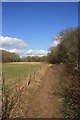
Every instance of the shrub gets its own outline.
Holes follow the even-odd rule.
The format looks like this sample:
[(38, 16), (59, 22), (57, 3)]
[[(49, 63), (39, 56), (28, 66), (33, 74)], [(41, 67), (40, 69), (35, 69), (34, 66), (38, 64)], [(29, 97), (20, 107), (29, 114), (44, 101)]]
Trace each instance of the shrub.
[[(69, 102), (69, 108), (70, 116), (67, 117), (78, 118), (80, 118), (80, 111), (79, 113), (80, 108), (80, 104), (79, 100), (80, 96), (80, 85), (79, 76), (79, 72), (78, 67), (79, 69), (78, 54), (78, 41), (80, 33), (80, 29), (76, 28), (73, 29), (68, 29), (64, 31), (60, 32), (58, 36), (61, 35), (61, 40), (59, 45), (55, 47), (57, 48), (55, 50), (53, 46), (51, 49), (51, 53), (49, 54), (48, 55), (48, 61), (51, 63), (61, 63), (59, 62), (65, 63), (68, 73), (68, 75), (69, 73), (72, 77), (70, 81), (71, 84), (68, 84), (68, 88), (67, 86), (65, 86), (64, 91), (64, 95), (65, 99), (67, 102), (67, 107)], [(56, 51), (57, 49), (57, 53)], [(66, 84), (65, 82), (64, 84)], [(58, 55), (55, 55), (56, 54)]]

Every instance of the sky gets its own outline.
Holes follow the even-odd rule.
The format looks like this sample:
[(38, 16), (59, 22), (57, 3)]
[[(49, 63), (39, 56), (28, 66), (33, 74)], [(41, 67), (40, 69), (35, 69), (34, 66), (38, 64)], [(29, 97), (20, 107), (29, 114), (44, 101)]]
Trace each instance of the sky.
[(79, 0), (0, 0), (3, 2), (79, 2)]
[(28, 56), (28, 55), (32, 56), (37, 55), (41, 56), (43, 55), (47, 55), (49, 47), (53, 44), (55, 47), (55, 42), (53, 38), (55, 36), (62, 30), (67, 28), (76, 27), (78, 26), (78, 3), (76, 2), (3, 2), (2, 5), (2, 36), (0, 36), (0, 40), (2, 43), (2, 45), (0, 49), (2, 48), (8, 50), (8, 51), (17, 53), (21, 56)]

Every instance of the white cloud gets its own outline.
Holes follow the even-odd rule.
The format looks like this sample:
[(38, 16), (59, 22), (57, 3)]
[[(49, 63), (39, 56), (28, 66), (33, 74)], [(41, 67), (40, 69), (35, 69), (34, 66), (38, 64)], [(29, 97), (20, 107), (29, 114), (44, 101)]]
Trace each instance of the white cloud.
[(0, 48), (0, 50), (4, 50), (8, 52), (15, 53), (20, 55), (24, 54), (24, 50), (20, 49), (22, 50), (14, 49), (7, 50), (9, 49)]
[(58, 35), (53, 37), (53, 41), (54, 40), (51, 46), (55, 47), (56, 46), (60, 43), (61, 39), (62, 38), (60, 34), (58, 34)]
[(5, 50), (7, 49), (1, 48), (0, 49), (1, 50)]
[(26, 48), (27, 47), (26, 43), (21, 39), (9, 37), (0, 36), (0, 48), (3, 47), (3, 48), (8, 47), (6, 48), (16, 47), (14, 48), (19, 49)]
[(25, 52), (22, 50), (14, 49), (10, 49), (12, 50), (8, 50), (9, 52), (14, 53), (21, 55)]
[(52, 45), (50, 46), (54, 46), (54, 47), (58, 45), (60, 42), (61, 41), (58, 41), (54, 40)]
[(31, 49), (27, 51), (26, 55), (29, 56), (46, 56), (48, 52), (49, 51), (41, 50), (33, 50)]
[(10, 52), (13, 53), (19, 54), (21, 56), (25, 56), (23, 57), (30, 56), (46, 56), (48, 52), (49, 51), (41, 50), (33, 50), (31, 49), (27, 51), (23, 48), (27, 48), (27, 47), (26, 43), (22, 40), (17, 38), (8, 37), (0, 36), (0, 50), (5, 50)]
[(25, 53), (24, 48), (27, 48), (27, 44), (21, 39), (9, 37), (0, 36), (0, 50), (5, 50), (9, 52), (19, 54), (21, 56)]

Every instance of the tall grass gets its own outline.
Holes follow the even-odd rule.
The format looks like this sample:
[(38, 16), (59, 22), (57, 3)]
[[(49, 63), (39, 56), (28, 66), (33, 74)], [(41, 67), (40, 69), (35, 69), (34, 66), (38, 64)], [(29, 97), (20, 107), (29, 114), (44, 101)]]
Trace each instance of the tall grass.
[(9, 91), (10, 89), (19, 82), (19, 78), (21, 82), (23, 80), (28, 76), (29, 73), (32, 74), (32, 72), (37, 71), (39, 69), (40, 65), (36, 64), (37, 65), (33, 64), (2, 64), (2, 71), (3, 75), (2, 76), (5, 80), (5, 87), (6, 91), (10, 92)]
[[(10, 114), (10, 112), (15, 104), (18, 100), (20, 96), (20, 87), (22, 84), (22, 86), (26, 84), (24, 84), (27, 80), (27, 78), (29, 74), (31, 75), (32, 73), (38, 71), (40, 67), (40, 65), (38, 64), (2, 64), (2, 72), (3, 88), (3, 103), (2, 110), (3, 108), (2, 117), (4, 118), (8, 118)], [(31, 88), (29, 92), (32, 94), (32, 90)], [(18, 88), (19, 86), (19, 90), (18, 92)]]

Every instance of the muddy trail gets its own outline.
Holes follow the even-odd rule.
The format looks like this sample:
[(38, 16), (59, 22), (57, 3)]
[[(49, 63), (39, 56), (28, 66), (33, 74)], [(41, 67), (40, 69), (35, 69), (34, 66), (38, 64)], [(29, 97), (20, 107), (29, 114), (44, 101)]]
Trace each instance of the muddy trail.
[(61, 118), (62, 116), (60, 108), (61, 101), (60, 98), (56, 97), (58, 96), (53, 95), (53, 90), (55, 93), (55, 89), (54, 85), (55, 87), (57, 83), (56, 82), (58, 81), (54, 81), (53, 76), (53, 71), (48, 67), (45, 74), (42, 82), (38, 90), (36, 91), (31, 100), (30, 106), (27, 113), (27, 117), (32, 118)]
[(57, 94), (56, 94), (59, 90), (59, 81), (56, 77), (54, 73), (54, 69), (51, 66), (45, 65), (42, 69), (40, 73), (38, 74), (36, 79), (35, 80), (35, 81), (32, 80), (31, 84), (25, 89), (24, 89), (22, 93), (23, 93), (20, 97), (19, 103), (15, 106), (14, 107), (10, 114), (11, 119), (12, 118), (14, 117), (27, 118), (62, 118), (63, 116), (61, 109), (62, 101), (63, 101), (61, 97)]

